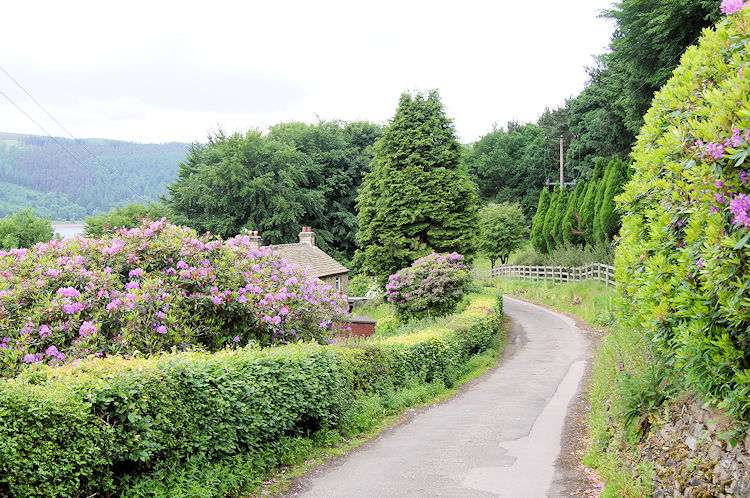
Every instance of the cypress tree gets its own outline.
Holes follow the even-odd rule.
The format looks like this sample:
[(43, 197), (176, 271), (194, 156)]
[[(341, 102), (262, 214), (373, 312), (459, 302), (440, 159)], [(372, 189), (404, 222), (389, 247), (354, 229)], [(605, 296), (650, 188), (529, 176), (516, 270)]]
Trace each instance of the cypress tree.
[(445, 114), (438, 93), (432, 90), (428, 95), (403, 93), (394, 117), (374, 147), (372, 169), (365, 177), (358, 201), (358, 218), (360, 227), (357, 237), (359, 247), (354, 258), (366, 274), (376, 277), (383, 286), (389, 275), (412, 264), (416, 259), (433, 251), (462, 253), (470, 262), (474, 254), (478, 232), (477, 199), (476, 186), (468, 177), (460, 162), (461, 146), (457, 140), (452, 122)]
[(607, 239), (602, 223), (601, 213), (605, 200), (605, 196), (610, 179), (613, 175), (617, 175), (617, 170), (618, 166), (616, 158), (613, 158), (607, 165), (602, 179), (598, 183), (594, 209), (594, 218), (593, 222), (594, 242), (605, 242)]
[(563, 224), (570, 196), (567, 190), (564, 186), (560, 191), (557, 204), (557, 209), (555, 215), (553, 236), (555, 241), (555, 246), (558, 247), (564, 245)]
[(580, 199), (584, 191), (584, 183), (579, 182), (569, 199), (564, 216), (562, 229), (563, 233), (563, 241), (567, 244), (580, 244), (580, 235), (573, 232), (579, 230), (579, 224), (575, 214), (579, 213), (579, 209)]
[(598, 157), (595, 161), (595, 165), (593, 174), (592, 181), (597, 181), (603, 178), (606, 168), (607, 163), (607, 159), (603, 157)]
[(621, 218), (616, 209), (614, 198), (621, 192), (625, 181), (627, 163), (617, 159), (607, 177), (607, 184), (602, 205), (599, 214), (599, 222), (601, 234), (601, 240), (605, 242), (611, 240), (618, 231), (621, 223)]
[(550, 205), (550, 196), (547, 188), (545, 185), (540, 193), (538, 205), (536, 213), (532, 220), (532, 228), (530, 237), (532, 245), (536, 251), (543, 253), (547, 253), (547, 248), (546, 241), (544, 237), (544, 225), (545, 217)]
[(555, 217), (558, 207), (559, 189), (555, 186), (551, 195), (550, 200), (549, 207), (545, 216), (543, 232), (543, 237), (544, 237), (547, 249), (547, 253), (551, 253), (556, 246), (554, 238)]
[(594, 243), (593, 232), (593, 224), (594, 212), (595, 196), (597, 189), (597, 181), (593, 180), (587, 184), (585, 194), (580, 207), (580, 213), (582, 220), (583, 236), (583, 240), (586, 244), (590, 245)]

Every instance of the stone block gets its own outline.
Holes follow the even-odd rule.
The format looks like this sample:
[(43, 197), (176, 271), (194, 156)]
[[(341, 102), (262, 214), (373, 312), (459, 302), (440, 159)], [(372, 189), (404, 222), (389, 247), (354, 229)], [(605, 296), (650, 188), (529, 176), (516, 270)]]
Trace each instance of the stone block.
[(709, 447), (708, 452), (708, 456), (709, 460), (715, 460), (717, 461), (721, 459), (723, 452), (721, 447), (715, 443)]
[(697, 438), (691, 435), (688, 435), (685, 439), (685, 443), (688, 447), (690, 450), (695, 451), (697, 448), (697, 442), (698, 442)]
[(691, 425), (690, 430), (690, 434), (691, 434), (697, 438), (700, 437), (705, 428), (704, 424), (699, 423), (695, 423)]

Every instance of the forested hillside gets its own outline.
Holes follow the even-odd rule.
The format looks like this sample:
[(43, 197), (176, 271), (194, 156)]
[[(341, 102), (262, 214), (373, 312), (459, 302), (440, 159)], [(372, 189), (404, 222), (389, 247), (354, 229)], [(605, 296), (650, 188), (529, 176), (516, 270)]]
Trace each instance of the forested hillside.
[[(39, 214), (58, 220), (83, 220), (86, 216), (109, 210), (118, 205), (153, 200), (165, 192), (165, 184), (173, 180), (177, 172), (179, 162), (185, 159), (189, 145), (184, 143), (146, 144), (100, 139), (81, 139), (83, 147), (71, 139), (4, 133), (0, 133), (0, 217), (31, 207)], [(74, 155), (84, 164), (75, 160)]]

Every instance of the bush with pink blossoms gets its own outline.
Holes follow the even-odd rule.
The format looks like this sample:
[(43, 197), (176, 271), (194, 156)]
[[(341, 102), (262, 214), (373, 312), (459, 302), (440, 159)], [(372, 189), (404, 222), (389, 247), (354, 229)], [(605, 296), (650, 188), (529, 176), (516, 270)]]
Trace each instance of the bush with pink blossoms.
[(417, 260), (409, 267), (389, 276), (389, 281), (386, 287), (386, 297), (394, 306), (396, 315), (400, 320), (404, 320), (443, 316), (452, 313), (463, 297), (471, 280), (469, 272), (464, 262), (463, 256), (454, 252), (450, 254), (440, 254), (432, 253)]
[(0, 252), (0, 369), (6, 376), (25, 363), (61, 364), (92, 355), (150, 353), (173, 349), (205, 348), (212, 351), (228, 346), (241, 346), (251, 341), (269, 345), (309, 340), (324, 342), (336, 331), (347, 315), (346, 299), (318, 280), (309, 278), (304, 270), (286, 262), (268, 248), (250, 249), (248, 236), (240, 236), (224, 241), (197, 236), (192, 230), (171, 225), (163, 221), (148, 222), (137, 228), (121, 230), (110, 236), (52, 241), (32, 248)]
[(632, 154), (635, 174), (618, 199), (623, 222), (615, 263), (618, 294), (621, 298), (620, 320), (626, 327), (644, 331), (657, 348), (661, 362), (674, 367), (682, 381), (706, 400), (722, 405), (739, 421), (750, 422), (750, 230), (750, 62), (750, 12), (744, 1), (724, 0), (722, 10), (729, 16), (720, 21), (714, 30), (705, 30), (698, 46), (688, 48), (669, 82), (656, 94)]

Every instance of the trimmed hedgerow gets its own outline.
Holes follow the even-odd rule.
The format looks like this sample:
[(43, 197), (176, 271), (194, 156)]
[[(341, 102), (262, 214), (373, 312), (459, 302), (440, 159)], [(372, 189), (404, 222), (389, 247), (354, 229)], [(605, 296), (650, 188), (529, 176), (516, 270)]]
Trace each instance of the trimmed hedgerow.
[(623, 304), (621, 319), (628, 325), (645, 329), (659, 347), (667, 362), (680, 370), (686, 380), (703, 394), (725, 406), (739, 420), (750, 421), (750, 230), (750, 189), (748, 185), (750, 122), (750, 12), (747, 8), (720, 21), (714, 30), (705, 30), (697, 47), (689, 47), (670, 81), (657, 93), (633, 151), (635, 175), (617, 201), (624, 218), (616, 260), (618, 288)]
[(420, 383), (439, 381), (451, 386), (453, 371), (467, 363), (473, 354), (486, 350), (499, 329), (502, 312), (501, 297), (478, 296), (450, 325), (355, 346), (331, 346), (300, 344), (261, 349), (251, 347), (215, 352), (180, 352), (147, 359), (104, 358), (57, 367), (41, 366), (0, 382), (0, 493), (16, 496), (44, 495), (49, 496), (89, 495), (95, 492), (117, 493), (172, 461), (178, 466), (188, 458), (209, 461), (250, 454), (258, 469), (279, 462), (277, 456), (289, 451), (289, 441), (327, 431), (349, 432), (356, 416), (352, 410), (373, 395)]

